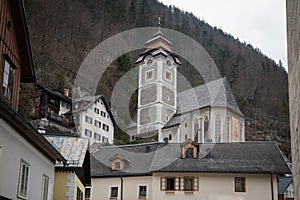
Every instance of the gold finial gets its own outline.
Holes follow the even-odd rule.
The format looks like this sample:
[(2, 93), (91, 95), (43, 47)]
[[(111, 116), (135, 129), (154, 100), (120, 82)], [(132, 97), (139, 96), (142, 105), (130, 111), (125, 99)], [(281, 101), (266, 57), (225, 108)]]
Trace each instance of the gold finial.
[(158, 24), (159, 28), (161, 24), (161, 19), (162, 18), (158, 17)]

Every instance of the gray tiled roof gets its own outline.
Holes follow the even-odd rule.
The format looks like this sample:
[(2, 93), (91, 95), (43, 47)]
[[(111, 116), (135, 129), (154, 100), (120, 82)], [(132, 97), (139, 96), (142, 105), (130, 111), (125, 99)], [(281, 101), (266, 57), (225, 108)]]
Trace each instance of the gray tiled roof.
[[(148, 174), (154, 172), (189, 172), (226, 173), (263, 173), (272, 174), (270, 173), (280, 174), (291, 173), (276, 143), (272, 142), (235, 142), (233, 143), (200, 143), (199, 146), (198, 158), (196, 159), (189, 158), (185, 159), (181, 158), (181, 150), (180, 143), (170, 143), (166, 145), (163, 143), (148, 143), (136, 145), (114, 146), (100, 147), (98, 151), (92, 153), (91, 166), (92, 176), (96, 177), (107, 176), (115, 176), (116, 172), (112, 171), (110, 158), (116, 155), (119, 155), (128, 161), (122, 173), (123, 175)], [(207, 157), (207, 149), (211, 149), (210, 153), (211, 157)], [(146, 146), (149, 146), (150, 152), (146, 153)]]
[(178, 93), (177, 98), (177, 114), (189, 112), (195, 110), (209, 106), (222, 106), (227, 107), (231, 109), (237, 113), (243, 115), (238, 106), (233, 95), (228, 82), (227, 82), (226, 78), (222, 78), (207, 83), (194, 88), (189, 89)]
[(189, 113), (184, 113), (186, 114), (181, 114), (173, 116), (167, 123), (163, 128), (166, 128), (174, 126), (179, 125), (189, 116)]
[(284, 194), (284, 193), (290, 184), (292, 183), (293, 179), (290, 175), (289, 177), (284, 176), (282, 177), (280, 177), (278, 184), (278, 194)]

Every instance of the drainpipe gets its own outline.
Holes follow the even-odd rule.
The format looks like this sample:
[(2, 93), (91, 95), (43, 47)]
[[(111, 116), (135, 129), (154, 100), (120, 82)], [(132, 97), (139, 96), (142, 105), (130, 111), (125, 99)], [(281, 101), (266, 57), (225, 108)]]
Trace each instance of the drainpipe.
[(123, 200), (123, 177), (121, 175), (121, 171), (119, 171), (120, 179), (121, 183), (120, 188), (121, 189), (120, 194), (120, 200)]
[(273, 183), (273, 179), (272, 174), (270, 175), (271, 181), (271, 190), (272, 200), (274, 200), (274, 194)]

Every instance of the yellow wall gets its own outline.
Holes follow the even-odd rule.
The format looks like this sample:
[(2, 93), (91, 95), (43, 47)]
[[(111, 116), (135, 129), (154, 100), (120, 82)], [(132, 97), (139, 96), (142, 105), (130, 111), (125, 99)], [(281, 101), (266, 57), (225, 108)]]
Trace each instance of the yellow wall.
[[(85, 188), (83, 184), (82, 184), (80, 180), (74, 172), (55, 172), (54, 185), (54, 187), (53, 200), (68, 200), (67, 194), (68, 195), (73, 197), (72, 199), (76, 200), (77, 190), (77, 188), (78, 186), (83, 193), (83, 198), (84, 200), (85, 192)], [(69, 192), (72, 187), (72, 191), (71, 193)], [(76, 184), (71, 184), (74, 182)]]
[(53, 200), (67, 200), (66, 193), (68, 190), (67, 184), (68, 180), (68, 177), (69, 173), (61, 172), (55, 172), (54, 183), (54, 187)]

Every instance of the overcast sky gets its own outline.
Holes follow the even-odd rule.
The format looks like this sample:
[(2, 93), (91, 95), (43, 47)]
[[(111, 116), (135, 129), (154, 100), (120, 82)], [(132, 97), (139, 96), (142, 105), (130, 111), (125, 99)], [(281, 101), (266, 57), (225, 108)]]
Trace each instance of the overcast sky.
[(254, 48), (256, 47), (260, 49), (262, 53), (273, 59), (278, 63), (280, 59), (287, 70), (286, 24), (285, 5), (285, 0), (228, 0), (224, 1), (220, 0), (158, 0), (167, 5), (174, 5), (182, 10), (191, 12), (196, 16), (204, 20), (212, 26), (220, 28), (225, 32), (230, 34), (236, 38), (238, 37), (241, 42), (245, 41), (246, 43), (250, 43)]

